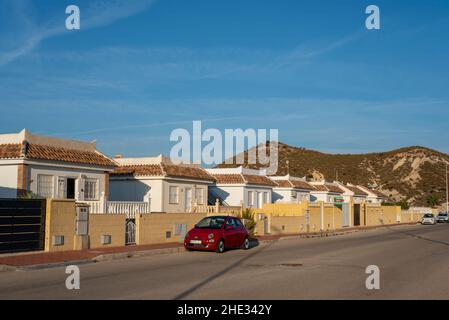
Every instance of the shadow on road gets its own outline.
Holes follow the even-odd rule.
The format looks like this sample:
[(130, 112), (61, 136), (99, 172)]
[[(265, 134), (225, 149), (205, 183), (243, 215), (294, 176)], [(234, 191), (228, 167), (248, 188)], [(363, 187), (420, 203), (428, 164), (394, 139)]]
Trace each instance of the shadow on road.
[[(183, 299), (189, 295), (196, 291), (205, 285), (227, 273), (239, 266), (244, 262), (260, 253), (273, 245), (273, 243), (269, 243), (268, 245), (257, 250), (245, 256), (239, 260), (222, 270), (212, 275), (194, 286), (183, 292), (174, 297), (174, 300), (179, 300)], [(257, 239), (252, 239), (251, 244), (251, 249), (260, 245)]]
[[(390, 227), (386, 228), (393, 233), (402, 234), (417, 239), (435, 243), (447, 246), (449, 246), (449, 242), (448, 242), (437, 240), (432, 239), (415, 234), (411, 232), (403, 231), (398, 230)], [(428, 226), (431, 227), (433, 226)]]

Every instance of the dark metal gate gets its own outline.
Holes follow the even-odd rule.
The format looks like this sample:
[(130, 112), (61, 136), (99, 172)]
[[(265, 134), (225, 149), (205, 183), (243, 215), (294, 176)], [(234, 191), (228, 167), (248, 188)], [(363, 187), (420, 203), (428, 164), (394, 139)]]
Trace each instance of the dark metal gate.
[(354, 204), (354, 215), (353, 213), (354, 221), (353, 219), (354, 223), (354, 226), (360, 226), (360, 204)]
[(33, 200), (17, 199), (0, 199), (0, 253), (44, 250), (45, 228), (45, 200), (31, 199)]
[(136, 243), (136, 226), (135, 219), (127, 219), (126, 221), (126, 225), (125, 244), (127, 245), (131, 245)]

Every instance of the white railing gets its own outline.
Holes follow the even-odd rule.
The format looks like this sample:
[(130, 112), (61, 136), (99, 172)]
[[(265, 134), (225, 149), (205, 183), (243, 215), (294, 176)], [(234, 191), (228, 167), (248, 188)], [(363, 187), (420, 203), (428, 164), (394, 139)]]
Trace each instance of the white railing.
[(217, 213), (216, 206), (214, 205), (197, 205), (195, 206), (194, 206), (192, 211), (195, 213)]
[(137, 214), (145, 214), (151, 212), (151, 201), (149, 197), (146, 197), (145, 201), (140, 202), (132, 201), (111, 201), (105, 200), (103, 196), (97, 201), (79, 201), (82, 203), (88, 204), (90, 207), (90, 213), (97, 214), (126, 214), (128, 219), (134, 219)]
[(126, 214), (128, 218), (135, 218), (135, 215), (138, 214), (150, 213), (150, 202), (129, 202), (111, 201), (107, 201), (106, 204), (106, 213), (111, 214)]

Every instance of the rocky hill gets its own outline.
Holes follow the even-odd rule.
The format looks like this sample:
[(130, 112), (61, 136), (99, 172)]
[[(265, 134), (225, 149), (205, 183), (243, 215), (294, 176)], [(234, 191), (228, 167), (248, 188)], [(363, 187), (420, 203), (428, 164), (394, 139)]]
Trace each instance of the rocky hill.
[[(295, 147), (279, 143), (279, 166), (278, 175), (287, 175), (287, 159), (290, 175), (301, 177), (305, 176), (309, 179), (325, 179), (331, 181), (338, 179), (339, 181), (370, 186), (384, 193), (395, 201), (405, 200), (411, 205), (419, 206), (426, 205), (430, 197), (434, 198), (439, 204), (445, 202), (445, 164), (449, 162), (449, 155), (428, 148), (416, 146), (403, 148), (386, 152), (363, 154), (331, 154)], [(251, 165), (247, 167), (257, 168), (259, 165)], [(218, 167), (225, 167), (230, 166), (222, 164)]]

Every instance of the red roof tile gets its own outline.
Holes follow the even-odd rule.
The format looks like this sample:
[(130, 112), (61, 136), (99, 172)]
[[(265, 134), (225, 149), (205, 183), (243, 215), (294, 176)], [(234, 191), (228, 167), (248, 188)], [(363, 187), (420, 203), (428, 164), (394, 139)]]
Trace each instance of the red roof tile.
[[(101, 166), (110, 167), (115, 167), (116, 163), (107, 157), (96, 151), (88, 151), (69, 149), (44, 145), (32, 144), (28, 144), (25, 153), (24, 159), (45, 160), (57, 161)], [(4, 159), (21, 158), (22, 144), (5, 144), (0, 146), (0, 158)]]
[(245, 184), (245, 180), (243, 178), (241, 174), (215, 174), (211, 175), (215, 178), (216, 183), (221, 184)]
[(360, 196), (367, 196), (368, 194), (361, 189), (357, 187), (353, 186), (347, 186), (346, 184), (345, 188), (346, 188), (353, 192), (355, 195)]
[(277, 186), (272, 180), (265, 176), (249, 175), (243, 175), (244, 178), (247, 183), (247, 184), (258, 185), (266, 186), (270, 186), (274, 187)]
[(19, 144), (3, 144), (1, 145), (0, 146), (0, 158), (3, 159), (11, 159), (20, 158), (21, 149), (21, 145)]
[(148, 165), (143, 165), (121, 166), (115, 169), (111, 174), (111, 176), (151, 176), (166, 177), (179, 178), (200, 180), (213, 182), (215, 179), (210, 175), (203, 169), (198, 167), (192, 167), (180, 165), (162, 164), (146, 164)]

